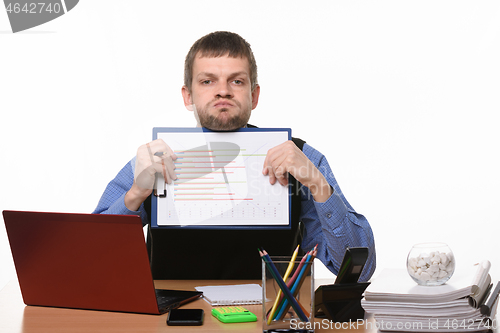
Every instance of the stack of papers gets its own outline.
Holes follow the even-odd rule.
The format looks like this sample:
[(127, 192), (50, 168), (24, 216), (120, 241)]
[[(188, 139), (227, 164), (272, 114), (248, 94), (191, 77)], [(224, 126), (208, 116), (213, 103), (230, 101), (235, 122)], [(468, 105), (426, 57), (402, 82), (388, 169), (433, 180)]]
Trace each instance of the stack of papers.
[[(463, 270), (456, 270), (454, 274), (446, 284), (439, 286), (420, 286), (411, 278), (405, 269), (384, 269), (365, 291), (364, 298), (361, 303), (366, 312), (373, 314), (380, 332), (475, 332), (488, 331), (493, 324), (492, 318), (496, 310), (496, 297), (491, 294), (492, 285), (489, 270), (489, 262), (484, 262), (476, 266), (470, 266)], [(494, 306), (489, 305), (488, 309), (484, 309), (484, 303), (494, 299)]]

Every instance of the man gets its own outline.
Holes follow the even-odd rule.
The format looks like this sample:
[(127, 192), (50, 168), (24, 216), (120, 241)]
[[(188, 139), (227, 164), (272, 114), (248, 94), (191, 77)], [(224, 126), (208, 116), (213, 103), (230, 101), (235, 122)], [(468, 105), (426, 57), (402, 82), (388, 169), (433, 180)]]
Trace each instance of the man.
[[(292, 230), (234, 230), (152, 229), (149, 239), (154, 279), (193, 279), (228, 278), (248, 279), (261, 277), (260, 260), (256, 247), (262, 246), (273, 255), (290, 255), (297, 243), (301, 243), (302, 251), (308, 251), (318, 243), (318, 258), (333, 272), (337, 274), (346, 248), (364, 246), (369, 248), (369, 257), (360, 280), (367, 281), (375, 269), (375, 251), (372, 231), (365, 217), (355, 212), (343, 195), (324, 156), (301, 140), (295, 138), (269, 150), (261, 170), (273, 186), (292, 186)], [(184, 83), (182, 95), (186, 108), (194, 112), (198, 125), (217, 131), (230, 131), (247, 126), (252, 110), (257, 107), (261, 87), (257, 84), (257, 66), (249, 44), (237, 34), (226, 32), (214, 32), (197, 40), (186, 57)], [(136, 158), (124, 167), (113, 181), (109, 183), (94, 213), (125, 214), (136, 214), (141, 216), (144, 224), (149, 223), (151, 195), (156, 173), (161, 173), (169, 184), (176, 179), (174, 163), (177, 157), (166, 143), (159, 139), (139, 147)]]

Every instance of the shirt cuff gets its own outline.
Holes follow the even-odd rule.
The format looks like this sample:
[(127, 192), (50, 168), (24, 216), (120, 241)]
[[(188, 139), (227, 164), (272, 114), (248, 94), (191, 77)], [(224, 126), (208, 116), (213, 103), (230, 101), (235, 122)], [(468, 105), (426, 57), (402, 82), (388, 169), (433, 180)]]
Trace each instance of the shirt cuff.
[(335, 227), (339, 226), (344, 219), (348, 212), (348, 208), (347, 207), (338, 194), (334, 190), (334, 193), (330, 196), (328, 200), (322, 203), (314, 201), (315, 207), (319, 217), (321, 221), (325, 221)]

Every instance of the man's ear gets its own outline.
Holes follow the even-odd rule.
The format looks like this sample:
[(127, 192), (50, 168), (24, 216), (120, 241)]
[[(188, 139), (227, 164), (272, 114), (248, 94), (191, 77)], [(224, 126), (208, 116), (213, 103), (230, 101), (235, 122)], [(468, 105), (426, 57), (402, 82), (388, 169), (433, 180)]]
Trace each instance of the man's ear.
[(187, 110), (192, 111), (194, 110), (193, 106), (192, 97), (190, 92), (187, 86), (184, 85), (182, 88), (181, 92), (183, 97), (184, 104)]
[(251, 94), (252, 94), (252, 110), (256, 108), (258, 103), (260, 92), (260, 85), (259, 87), (258, 83), (254, 89)]

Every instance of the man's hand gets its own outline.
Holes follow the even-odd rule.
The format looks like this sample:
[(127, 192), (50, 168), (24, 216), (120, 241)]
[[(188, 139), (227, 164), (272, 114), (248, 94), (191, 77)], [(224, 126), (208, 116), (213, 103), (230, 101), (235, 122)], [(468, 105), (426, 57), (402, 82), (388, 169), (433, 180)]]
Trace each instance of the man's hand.
[(288, 183), (288, 173), (294, 177), (303, 185), (308, 187), (316, 202), (325, 202), (332, 194), (333, 190), (319, 170), (314, 165), (296, 145), (292, 141), (288, 141), (269, 150), (264, 163), (263, 174), (269, 176), (270, 184), (274, 185), (277, 181), (285, 187)]
[(178, 158), (169, 146), (162, 140), (162, 139), (158, 139), (139, 147), (137, 151), (134, 178), (134, 182), (131, 188), (125, 195), (125, 204), (128, 209), (136, 211), (145, 199), (151, 194), (155, 184), (155, 177), (156, 173), (161, 173), (166, 182), (169, 184), (176, 179), (174, 161)]

